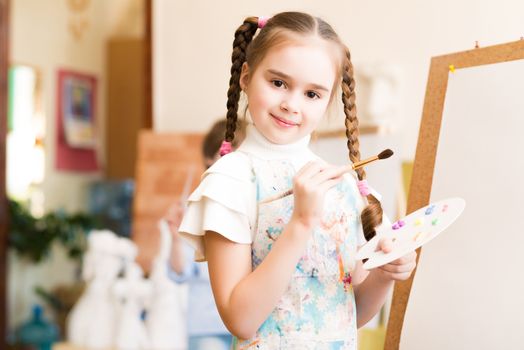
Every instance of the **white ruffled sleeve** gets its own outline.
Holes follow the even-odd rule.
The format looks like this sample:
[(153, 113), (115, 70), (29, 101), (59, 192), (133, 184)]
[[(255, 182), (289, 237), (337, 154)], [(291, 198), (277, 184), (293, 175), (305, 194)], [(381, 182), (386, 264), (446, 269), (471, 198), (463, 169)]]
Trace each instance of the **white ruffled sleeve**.
[(195, 249), (195, 261), (206, 261), (204, 239), (205, 231), (213, 231), (236, 243), (251, 244), (253, 240), (256, 215), (256, 190), (249, 158), (246, 154), (239, 152), (233, 152), (221, 158), (203, 174), (200, 184), (188, 199), (188, 206), (179, 230), (182, 235)]

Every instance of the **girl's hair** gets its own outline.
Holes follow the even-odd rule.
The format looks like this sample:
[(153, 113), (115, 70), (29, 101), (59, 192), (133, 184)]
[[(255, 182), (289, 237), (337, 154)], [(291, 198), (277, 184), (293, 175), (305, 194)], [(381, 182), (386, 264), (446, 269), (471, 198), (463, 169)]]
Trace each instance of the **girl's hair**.
[[(227, 107), (227, 127), (224, 138), (229, 142), (233, 141), (238, 117), (238, 104), (241, 90), (240, 85), (240, 77), (243, 64), (247, 62), (251, 75), (255, 71), (257, 66), (271, 48), (284, 43), (299, 40), (309, 36), (317, 36), (335, 45), (339, 50), (339, 72), (334, 85), (341, 84), (342, 100), (344, 106), (346, 134), (350, 160), (354, 163), (360, 161), (358, 122), (355, 101), (355, 82), (349, 49), (342, 42), (331, 26), (322, 19), (301, 12), (284, 12), (271, 17), (255, 38), (259, 17), (248, 17), (236, 31), (233, 46), (231, 74), (228, 92)], [(378, 200), (371, 194), (367, 196), (368, 205), (363, 211), (361, 216), (365, 238), (369, 241), (375, 234), (375, 229), (382, 221), (382, 208)], [(367, 177), (365, 171), (361, 168), (356, 170), (359, 180), (363, 180)]]
[[(211, 128), (206, 134), (203, 141), (202, 146), (202, 153), (205, 158), (212, 159), (216, 156), (219, 151), (222, 142), (226, 131), (226, 119), (220, 119), (213, 124)], [(232, 146), (235, 150), (245, 138), (245, 124), (242, 120), (238, 120), (236, 129), (235, 133), (235, 137), (232, 141)]]

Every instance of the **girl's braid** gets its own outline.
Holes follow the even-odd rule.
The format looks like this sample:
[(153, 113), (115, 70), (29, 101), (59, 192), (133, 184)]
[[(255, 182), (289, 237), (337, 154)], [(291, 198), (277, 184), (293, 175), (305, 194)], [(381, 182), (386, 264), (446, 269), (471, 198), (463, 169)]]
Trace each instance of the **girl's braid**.
[(246, 61), (246, 51), (248, 46), (256, 32), (258, 23), (258, 17), (249, 17), (244, 20), (242, 25), (236, 30), (233, 45), (231, 76), (229, 84), (227, 104), (227, 112), (226, 116), (227, 122), (225, 136), (225, 140), (229, 142), (233, 141), (237, 123), (238, 104), (241, 90), (239, 82), (243, 63)]
[[(360, 161), (358, 121), (357, 117), (355, 99), (355, 82), (353, 74), (353, 67), (351, 61), (351, 56), (349, 50), (345, 47), (345, 53), (342, 76), (342, 101), (344, 106), (346, 133), (350, 160), (354, 163)], [(362, 211), (361, 218), (365, 238), (369, 240), (375, 236), (375, 227), (381, 224), (383, 211), (380, 203), (373, 195), (369, 194), (367, 198), (369, 205)], [(359, 180), (365, 180), (366, 174), (362, 167), (356, 170), (357, 175)]]

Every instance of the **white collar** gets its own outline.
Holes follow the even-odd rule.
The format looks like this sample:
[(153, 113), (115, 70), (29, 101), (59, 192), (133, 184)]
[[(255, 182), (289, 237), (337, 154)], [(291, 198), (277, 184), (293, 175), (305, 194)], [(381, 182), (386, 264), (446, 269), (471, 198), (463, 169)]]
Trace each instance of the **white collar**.
[(253, 154), (264, 159), (288, 159), (297, 156), (303, 156), (305, 153), (310, 154), (311, 152), (309, 148), (310, 134), (304, 137), (295, 142), (288, 144), (277, 144), (273, 143), (260, 133), (253, 124), (248, 124), (246, 128), (246, 137), (237, 150)]

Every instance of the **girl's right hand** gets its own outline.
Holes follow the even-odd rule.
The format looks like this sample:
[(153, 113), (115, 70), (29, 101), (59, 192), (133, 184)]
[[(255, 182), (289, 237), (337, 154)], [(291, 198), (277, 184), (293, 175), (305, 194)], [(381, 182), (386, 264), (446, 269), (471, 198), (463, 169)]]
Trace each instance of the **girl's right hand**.
[(311, 229), (315, 227), (320, 221), (322, 214), (325, 193), (332, 187), (339, 183), (343, 177), (343, 171), (344, 167), (330, 165), (322, 161), (311, 161), (298, 171), (293, 180), (294, 208), (292, 219), (297, 221), (306, 227)]

